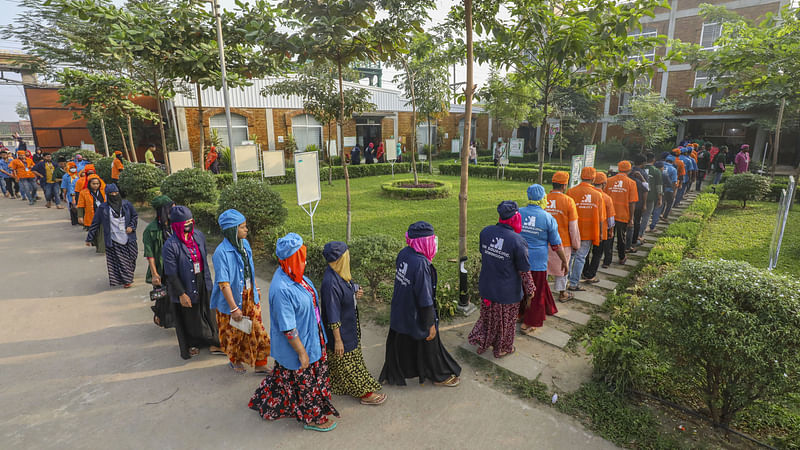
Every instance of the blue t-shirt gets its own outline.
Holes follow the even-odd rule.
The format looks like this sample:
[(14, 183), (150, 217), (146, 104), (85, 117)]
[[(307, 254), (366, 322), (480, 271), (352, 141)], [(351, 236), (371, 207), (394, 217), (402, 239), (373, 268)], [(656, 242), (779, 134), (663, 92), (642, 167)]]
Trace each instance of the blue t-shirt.
[(522, 219), (522, 232), (519, 234), (527, 241), (530, 271), (546, 271), (548, 264), (548, 247), (552, 245), (559, 245), (562, 243), (558, 231), (558, 225), (556, 219), (550, 214), (537, 205), (530, 205), (519, 209)]
[[(298, 336), (306, 350), (310, 365), (319, 360), (322, 354), (318, 321), (319, 311), (315, 308), (311, 294), (301, 285), (295, 282), (279, 268), (275, 272), (270, 285), (269, 293), (271, 356), (284, 367), (290, 370), (300, 370), (300, 364), (299, 357), (283, 333), (297, 328)], [(305, 282), (311, 287), (319, 302), (319, 297), (313, 284), (308, 278), (304, 277)]]
[(673, 186), (678, 180), (677, 170), (671, 163), (665, 162), (663, 169), (663, 173), (668, 182), (665, 182), (663, 186), (665, 192), (674, 192)]
[(498, 224), (485, 227), (480, 234), (479, 247), (482, 257), (482, 262), (479, 280), (479, 289), (481, 297), (495, 303), (506, 304), (518, 303), (523, 297), (522, 281), (519, 272), (528, 272), (530, 268), (528, 257), (528, 247), (526, 241), (509, 226), (504, 224)]
[[(0, 159), (0, 169), (1, 169), (11, 174), (11, 170), (9, 168), (9, 162), (4, 160)], [(10, 177), (6, 173), (0, 172), (0, 179), (5, 179)]]
[(425, 339), (429, 334), (429, 329), (425, 325), (420, 310), (434, 305), (436, 278), (436, 272), (431, 263), (422, 254), (418, 253), (409, 246), (400, 251), (396, 260), (396, 273), (391, 308), (390, 326), (392, 330), (402, 334), (408, 335), (415, 339)]

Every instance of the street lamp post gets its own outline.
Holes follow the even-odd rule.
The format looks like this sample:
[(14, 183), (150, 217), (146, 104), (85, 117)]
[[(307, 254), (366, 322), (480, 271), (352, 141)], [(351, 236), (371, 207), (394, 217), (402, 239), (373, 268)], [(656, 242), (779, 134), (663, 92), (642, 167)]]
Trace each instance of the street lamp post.
[(233, 183), (237, 183), (237, 177), (235, 153), (232, 132), (230, 106), (226, 74), (226, 68), (223, 44), (221, 20), (219, 9), (219, 5), (217, 4), (217, 0), (211, 0), (213, 15), (215, 16), (220, 63), (221, 67), (222, 85), (228, 140), (230, 151), (230, 158)]

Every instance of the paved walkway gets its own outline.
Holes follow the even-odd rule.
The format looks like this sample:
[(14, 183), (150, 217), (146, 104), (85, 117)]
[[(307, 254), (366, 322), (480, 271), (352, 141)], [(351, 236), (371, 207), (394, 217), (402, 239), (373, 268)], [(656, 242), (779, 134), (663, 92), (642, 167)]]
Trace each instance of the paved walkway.
[[(563, 449), (614, 448), (611, 444), (585, 430), (580, 424), (548, 407), (532, 404), (502, 393), (478, 380), (475, 371), (463, 363), (462, 385), (454, 389), (417, 385), (413, 380), (407, 388), (385, 387), (390, 400), (382, 407), (366, 407), (349, 398), (334, 397), (334, 403), (342, 415), (338, 429), (326, 435), (303, 430), (294, 420), (267, 423), (246, 405), (262, 378), (251, 374), (236, 376), (226, 366), (226, 358), (204, 353), (186, 362), (179, 357), (174, 331), (153, 326), (147, 287), (144, 283), (145, 259), (139, 259), (134, 289), (108, 288), (105, 258), (83, 245), (85, 233), (69, 224), (67, 212), (0, 198), (0, 272), (4, 274), (0, 295), (0, 436), (3, 448), (104, 448), (127, 449), (158, 448), (379, 448), (556, 448)], [(368, 324), (363, 331), (366, 363), (374, 375), (379, 372), (383, 358), (386, 329)], [(461, 339), (456, 332), (445, 333), (445, 341), (454, 354)], [(267, 281), (259, 283), (266, 292)]]

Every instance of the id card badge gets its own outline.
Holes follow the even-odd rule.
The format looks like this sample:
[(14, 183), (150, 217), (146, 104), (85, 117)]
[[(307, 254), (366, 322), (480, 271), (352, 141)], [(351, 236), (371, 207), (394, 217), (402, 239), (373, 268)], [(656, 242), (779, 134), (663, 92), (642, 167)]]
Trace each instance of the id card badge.
[(251, 282), (250, 278), (246, 278), (245, 281), (245, 288), (249, 290), (250, 288), (251, 290)]
[(195, 262), (194, 265), (194, 274), (199, 274), (200, 272), (200, 264), (199, 262)]

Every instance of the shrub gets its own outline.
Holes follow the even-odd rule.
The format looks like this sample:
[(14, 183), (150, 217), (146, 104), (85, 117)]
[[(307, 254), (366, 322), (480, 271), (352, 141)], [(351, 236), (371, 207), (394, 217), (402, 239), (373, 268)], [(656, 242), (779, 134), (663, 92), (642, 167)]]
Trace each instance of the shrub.
[(127, 198), (134, 201), (148, 201), (152, 199), (152, 195), (151, 190), (160, 186), (164, 177), (164, 173), (161, 169), (142, 163), (130, 163), (120, 175), (119, 188), (126, 193)]
[(382, 281), (392, 280), (394, 276), (396, 257), (402, 246), (398, 240), (389, 236), (380, 235), (362, 236), (354, 238), (350, 245), (351, 262), (354, 278), (362, 280), (369, 286), (373, 301), (377, 301), (378, 289)]
[(683, 238), (677, 237), (665, 237), (659, 239), (651, 250), (646, 259), (647, 263), (658, 266), (660, 265), (675, 264), (681, 261), (685, 252), (689, 246), (689, 242)]
[(218, 193), (214, 176), (211, 173), (198, 168), (183, 169), (166, 177), (161, 184), (161, 192), (170, 197), (177, 205), (188, 205), (196, 203), (212, 203), (216, 201)]
[(713, 215), (719, 201), (719, 196), (711, 193), (704, 193), (699, 195), (687, 209), (687, 213), (698, 213), (702, 215), (703, 219), (708, 220)]
[(219, 235), (219, 228), (217, 220), (218, 216), (217, 211), (217, 204), (202, 202), (189, 205), (189, 209), (191, 210), (196, 226), (206, 233), (214, 232)]
[(683, 388), (705, 403), (708, 415), (718, 424), (728, 425), (738, 412), (755, 401), (778, 398), (796, 388), (797, 378), (800, 374), (800, 353), (796, 351), (800, 343), (800, 282), (759, 269), (740, 261), (708, 260), (687, 260), (680, 268), (658, 280), (646, 289), (637, 318), (641, 326), (642, 337), (650, 342), (661, 359), (671, 362), (675, 370), (669, 372), (678, 379)]
[(419, 179), (419, 185), (432, 185), (432, 187), (423, 187), (419, 188), (415, 187), (402, 187), (408, 185), (413, 185), (413, 179), (408, 179), (404, 180), (395, 180), (382, 183), (381, 188), (383, 193), (393, 198), (408, 199), (420, 199), (443, 198), (448, 196), (451, 188), (450, 183), (430, 180)]
[(769, 178), (750, 173), (743, 173), (730, 176), (725, 182), (724, 192), (727, 199), (742, 201), (742, 208), (745, 208), (748, 200), (758, 201), (765, 197), (770, 191), (770, 187)]
[(225, 187), (220, 194), (217, 213), (219, 214), (228, 209), (235, 209), (242, 213), (246, 218), (250, 233), (258, 240), (260, 231), (279, 227), (284, 223), (289, 213), (281, 196), (266, 184), (256, 180), (244, 179)]

